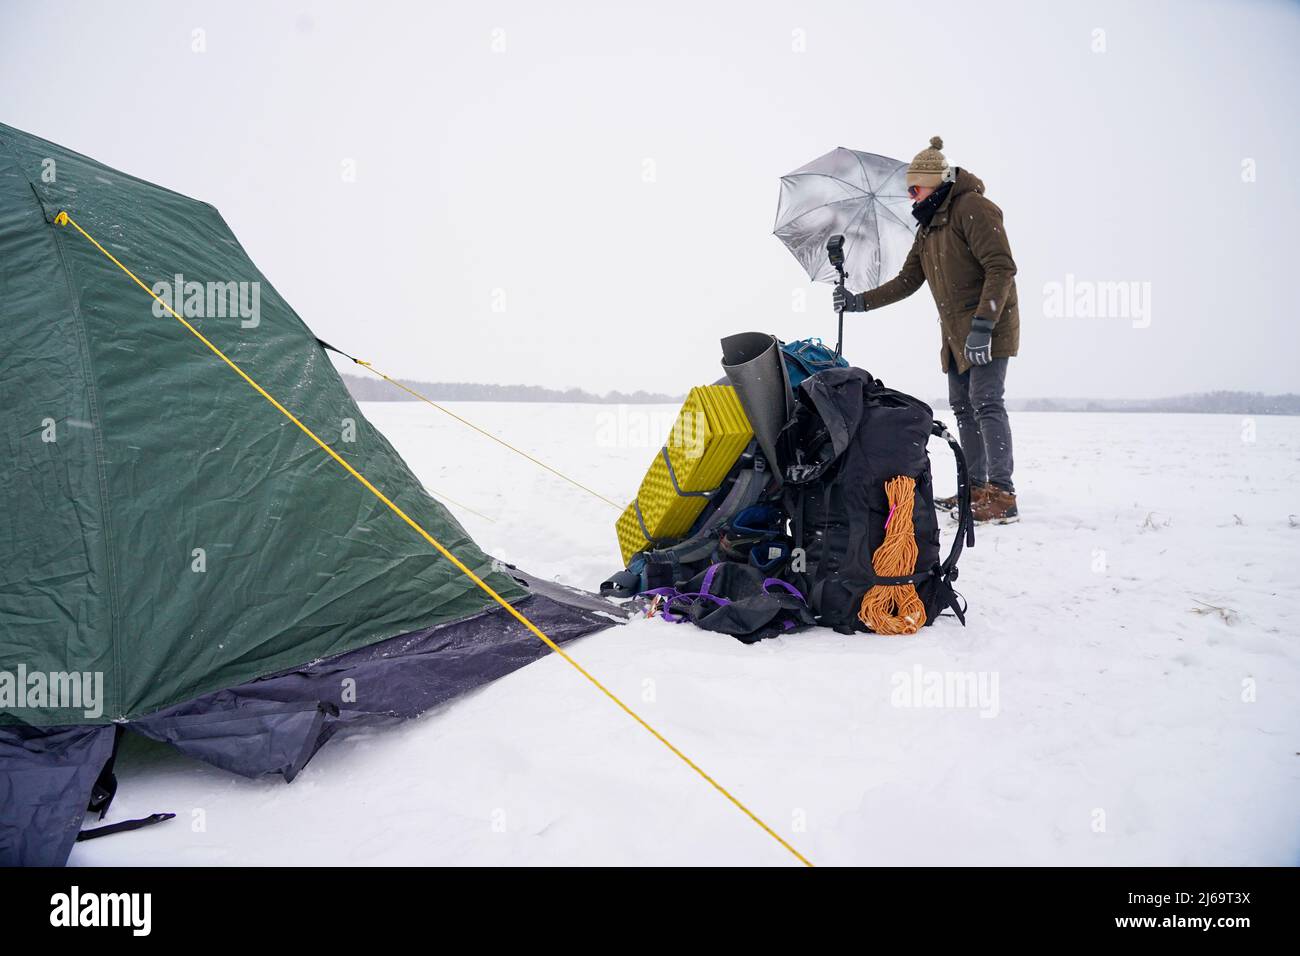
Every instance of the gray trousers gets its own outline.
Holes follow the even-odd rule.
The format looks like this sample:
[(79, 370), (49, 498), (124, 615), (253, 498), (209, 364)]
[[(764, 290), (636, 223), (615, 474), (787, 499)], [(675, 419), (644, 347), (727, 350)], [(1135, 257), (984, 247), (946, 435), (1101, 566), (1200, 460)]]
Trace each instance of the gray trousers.
[(949, 355), (948, 383), (950, 404), (957, 421), (961, 446), (967, 462), (970, 479), (973, 485), (989, 483), (1014, 494), (1012, 475), (1014, 465), (1012, 441), (1009, 419), (1004, 400), (1004, 388), (1009, 358), (996, 358), (984, 366), (975, 365), (962, 374), (957, 374), (955, 361)]

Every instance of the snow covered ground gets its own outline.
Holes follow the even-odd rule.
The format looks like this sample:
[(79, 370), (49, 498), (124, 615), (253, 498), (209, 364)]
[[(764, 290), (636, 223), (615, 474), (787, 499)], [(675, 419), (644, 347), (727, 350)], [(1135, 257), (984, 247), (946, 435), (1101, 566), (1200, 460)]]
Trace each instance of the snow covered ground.
[[(570, 653), (817, 864), (1300, 864), (1300, 573), (1300, 422), (1298, 418), (1015, 413), (1021, 524), (980, 530), (957, 583), (971, 604), (967, 628), (947, 618), (912, 638), (846, 636), (819, 629), (753, 645), (659, 620), (643, 620), (576, 642)], [(243, 780), (131, 735), (118, 762), (120, 788), (109, 821), (171, 809), (176, 821), (75, 847), (72, 864), (791, 864), (792, 857), (554, 655), (406, 725), (331, 742), (294, 783)], [(430, 488), (484, 514), (453, 508), (483, 547), (523, 568), (590, 589), (619, 564), (610, 508), (424, 405), (393, 403), (364, 408)], [(628, 499), (673, 418), (673, 407), (465, 404), (455, 410), (618, 500)], [(953, 485), (951, 457), (938, 441), (931, 448), (939, 490)], [(954, 696), (962, 674), (983, 694), (965, 702)], [(951, 693), (929, 698), (923, 691), (946, 678)]]

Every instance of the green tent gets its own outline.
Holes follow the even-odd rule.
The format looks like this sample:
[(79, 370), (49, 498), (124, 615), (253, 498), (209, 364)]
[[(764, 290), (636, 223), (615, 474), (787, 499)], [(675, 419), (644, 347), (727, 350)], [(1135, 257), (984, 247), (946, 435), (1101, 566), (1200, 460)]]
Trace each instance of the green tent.
[[(65, 801), (70, 807), (101, 768), (105, 736), (92, 733), (116, 721), (182, 746), (201, 735), (175, 729), (179, 718), (250, 713), (247, 692), (227, 707), (231, 689), (265, 684), (412, 634), (443, 634), (449, 623), (479, 621), (455, 663), (427, 673), (458, 672), (434, 694), (409, 687), (370, 714), (408, 715), (544, 653), (546, 647), (495, 608), (494, 602), (239, 377), (74, 227), (54, 223), (63, 210), (304, 423), (512, 604), (539, 597), (526, 576), (502, 572), (439, 502), (425, 492), (392, 446), (362, 415), (314, 334), (257, 269), (215, 207), (129, 176), (35, 136), (0, 124), (0, 445), (5, 463), (0, 505), (0, 727), (0, 768), (52, 754), (31, 742), (75, 730), (88, 753)], [(329, 734), (320, 726), (295, 729), (285, 761), (244, 760), (238, 744), (218, 754), (192, 751), (241, 773), (296, 772)], [(35, 692), (32, 675), (101, 674), (101, 713)], [(560, 614), (564, 599), (552, 594), (547, 605), (558, 640), (605, 625), (592, 608)], [(8, 802), (0, 826), (0, 860), (41, 858), (14, 828), (32, 827), (31, 818), (12, 819)], [(295, 703), (318, 724), (349, 717), (349, 705), (315, 691)]]

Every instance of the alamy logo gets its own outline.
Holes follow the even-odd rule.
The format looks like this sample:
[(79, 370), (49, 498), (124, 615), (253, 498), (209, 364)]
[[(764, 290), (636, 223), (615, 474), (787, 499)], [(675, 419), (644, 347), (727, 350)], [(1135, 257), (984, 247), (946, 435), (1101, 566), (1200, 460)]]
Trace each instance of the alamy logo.
[(87, 719), (99, 718), (103, 713), (103, 672), (56, 672), (28, 671), (25, 664), (19, 664), (16, 671), (0, 670), (0, 710), (45, 709), (79, 709)]
[(977, 709), (981, 718), (994, 718), (1000, 713), (999, 692), (999, 672), (927, 671), (917, 664), (910, 671), (895, 672), (891, 678), (892, 687), (891, 706), (904, 708)]
[(240, 318), (241, 328), (256, 328), (260, 323), (260, 283), (256, 281), (201, 282), (185, 280), (183, 274), (175, 274), (172, 282), (160, 281), (155, 283), (152, 290), (157, 297), (153, 304), (153, 314), (160, 318), (168, 316), (167, 306), (186, 318)]
[(1093, 319), (1121, 318), (1131, 320), (1132, 328), (1145, 329), (1151, 325), (1151, 283), (1134, 281), (1097, 281), (1078, 279), (1072, 274), (1067, 274), (1064, 282), (1054, 281), (1045, 283), (1043, 287), (1043, 313), (1046, 318), (1078, 318)]
[(51, 898), (50, 925), (56, 927), (130, 927), (134, 936), (148, 936), (151, 930), (151, 893), (82, 893), (77, 885), (73, 885), (68, 893), (56, 893)]
[(705, 450), (708, 438), (707, 418), (701, 413), (683, 412), (679, 414), (649, 408), (631, 408), (626, 405), (618, 405), (615, 411), (603, 410), (596, 415), (596, 442), (599, 447), (636, 448), (657, 447), (661, 444), (657, 437), (665, 431), (669, 433), (663, 444), (681, 448), (686, 459), (692, 461), (701, 457)]

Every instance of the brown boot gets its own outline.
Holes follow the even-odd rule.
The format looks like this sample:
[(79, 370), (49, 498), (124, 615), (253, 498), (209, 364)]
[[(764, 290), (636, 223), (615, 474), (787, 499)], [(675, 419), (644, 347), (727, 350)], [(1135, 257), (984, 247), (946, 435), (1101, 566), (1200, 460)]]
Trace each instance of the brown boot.
[(1016, 522), (1019, 518), (1015, 493), (991, 485), (981, 488), (979, 495), (973, 499), (972, 508), (974, 520), (978, 523), (991, 523), (1004, 524)]
[[(952, 511), (957, 508), (960, 500), (958, 495), (953, 495), (942, 498), (936, 499), (935, 504), (936, 508), (941, 511)], [(984, 489), (991, 486), (978, 484), (972, 486), (971, 493), (972, 508)]]

